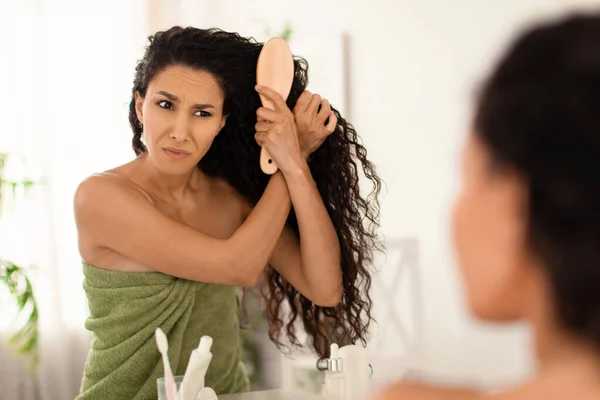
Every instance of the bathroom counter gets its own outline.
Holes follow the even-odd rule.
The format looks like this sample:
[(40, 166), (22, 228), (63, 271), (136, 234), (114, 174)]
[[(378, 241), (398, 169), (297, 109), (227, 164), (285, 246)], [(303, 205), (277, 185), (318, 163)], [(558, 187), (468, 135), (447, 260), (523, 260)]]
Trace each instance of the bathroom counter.
[(252, 392), (229, 395), (219, 396), (219, 400), (323, 400), (323, 397), (308, 392), (297, 390), (287, 390), (279, 389), (277, 390), (272, 390)]

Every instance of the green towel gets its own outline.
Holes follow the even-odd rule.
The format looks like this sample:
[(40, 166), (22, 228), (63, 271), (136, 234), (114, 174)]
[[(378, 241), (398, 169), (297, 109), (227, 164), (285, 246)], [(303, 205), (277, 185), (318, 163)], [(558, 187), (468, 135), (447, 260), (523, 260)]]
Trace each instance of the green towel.
[(84, 326), (93, 333), (93, 340), (85, 368), (80, 395), (76, 398), (82, 400), (157, 399), (156, 379), (163, 376), (163, 367), (154, 336), (155, 329), (160, 326), (169, 339), (169, 359), (174, 375), (184, 375), (192, 349), (197, 348), (201, 336), (208, 335), (213, 338), (213, 358), (206, 376), (206, 385), (211, 387), (219, 394), (237, 393), (248, 390), (249, 383), (241, 358), (241, 345), (239, 333), (238, 299), (235, 287), (202, 283), (176, 278), (157, 272), (124, 272), (101, 269), (84, 263), (84, 289), (88, 298), (90, 314)]

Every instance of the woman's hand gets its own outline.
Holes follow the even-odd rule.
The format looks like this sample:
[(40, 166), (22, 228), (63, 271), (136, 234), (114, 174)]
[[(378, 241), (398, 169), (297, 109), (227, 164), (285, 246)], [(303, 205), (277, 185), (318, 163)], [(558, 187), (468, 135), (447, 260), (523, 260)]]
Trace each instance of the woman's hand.
[(274, 105), (275, 111), (261, 106), (257, 111), (257, 119), (255, 139), (259, 145), (265, 147), (284, 175), (306, 165), (306, 159), (302, 154), (299, 142), (296, 124), (294, 120), (294, 115), (288, 107), (281, 95), (270, 88), (257, 86), (256, 89), (260, 94), (270, 99)]
[[(305, 159), (313, 153), (335, 129), (337, 124), (337, 118), (331, 109), (329, 102), (317, 94), (313, 94), (308, 91), (304, 91), (299, 98), (293, 112), (298, 132), (298, 136), (300, 148)], [(328, 124), (324, 123), (329, 118)]]

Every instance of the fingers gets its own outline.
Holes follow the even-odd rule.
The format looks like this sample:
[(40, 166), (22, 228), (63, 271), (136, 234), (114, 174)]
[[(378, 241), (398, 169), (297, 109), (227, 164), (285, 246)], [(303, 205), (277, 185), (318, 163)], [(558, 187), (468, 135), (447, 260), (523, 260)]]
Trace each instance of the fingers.
[(319, 105), (321, 104), (321, 96), (317, 94), (313, 94), (307, 109), (307, 113), (310, 115), (317, 115)]
[(254, 137), (259, 146), (263, 146), (267, 138), (268, 132), (256, 132), (255, 136)]
[(295, 107), (294, 108), (294, 112), (302, 112), (306, 111), (308, 107), (313, 96), (311, 92), (307, 91), (303, 91), (298, 100)]
[(329, 121), (326, 126), (327, 131), (330, 133), (332, 133), (335, 129), (337, 125), (337, 120), (338, 122), (337, 116), (331, 111), (329, 115)]
[(277, 92), (269, 88), (264, 86), (256, 85), (255, 90), (261, 95), (269, 99), (274, 105), (276, 111), (282, 112), (289, 111), (286, 103), (282, 96)]
[(275, 126), (276, 125), (268, 121), (260, 121), (256, 123), (255, 127), (255, 131), (258, 132), (267, 132), (274, 128)]
[(331, 112), (331, 108), (330, 104), (327, 99), (323, 99), (322, 103), (321, 104), (321, 108), (319, 112), (318, 111), (317, 120), (318, 120), (320, 124), (324, 124), (328, 117), (330, 116)]
[(267, 121), (274, 122), (272, 123), (280, 122), (284, 122), (284, 121), (286, 117), (279, 112), (263, 107), (259, 107), (256, 112), (257, 116), (257, 120), (262, 121), (262, 120)]
[(260, 131), (255, 133), (254, 137), (257, 143), (262, 147), (271, 145), (275, 143), (281, 142), (281, 139), (279, 135), (275, 134), (271, 131)]

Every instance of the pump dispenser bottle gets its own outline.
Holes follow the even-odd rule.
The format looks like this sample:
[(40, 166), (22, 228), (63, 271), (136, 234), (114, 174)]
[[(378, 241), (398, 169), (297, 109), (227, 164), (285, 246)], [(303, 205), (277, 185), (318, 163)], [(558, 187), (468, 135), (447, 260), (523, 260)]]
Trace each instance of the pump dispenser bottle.
[(345, 377), (343, 369), (343, 361), (339, 356), (339, 346), (335, 343), (331, 345), (330, 356), (327, 360), (327, 369), (325, 372), (325, 376), (323, 389), (323, 393), (325, 400), (345, 400)]

